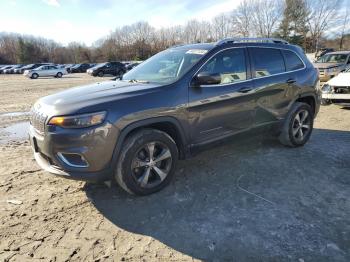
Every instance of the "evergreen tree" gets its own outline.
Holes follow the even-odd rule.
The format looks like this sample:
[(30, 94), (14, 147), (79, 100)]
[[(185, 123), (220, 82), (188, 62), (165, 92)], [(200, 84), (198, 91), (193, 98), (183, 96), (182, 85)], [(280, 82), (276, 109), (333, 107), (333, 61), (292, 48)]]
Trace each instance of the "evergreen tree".
[(280, 26), (278, 34), (280, 37), (294, 44), (305, 46), (306, 34), (308, 31), (307, 25), (307, 21), (309, 14), (308, 8), (305, 0), (285, 0), (285, 6), (282, 20)]

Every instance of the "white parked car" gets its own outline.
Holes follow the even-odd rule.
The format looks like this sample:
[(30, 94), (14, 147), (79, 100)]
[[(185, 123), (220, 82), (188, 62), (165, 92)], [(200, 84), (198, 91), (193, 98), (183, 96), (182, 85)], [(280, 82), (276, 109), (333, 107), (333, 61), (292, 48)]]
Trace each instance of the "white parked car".
[(332, 104), (336, 104), (342, 106), (350, 107), (350, 67), (344, 71), (337, 76), (328, 81), (327, 83), (323, 85), (322, 90), (322, 104), (327, 105)]
[(37, 79), (38, 77), (51, 76), (55, 77), (60, 78), (64, 75), (68, 74), (67, 73), (66, 69), (57, 67), (52, 65), (44, 65), (37, 68), (29, 70), (25, 70), (24, 73), (24, 75), (28, 77), (33, 79)]

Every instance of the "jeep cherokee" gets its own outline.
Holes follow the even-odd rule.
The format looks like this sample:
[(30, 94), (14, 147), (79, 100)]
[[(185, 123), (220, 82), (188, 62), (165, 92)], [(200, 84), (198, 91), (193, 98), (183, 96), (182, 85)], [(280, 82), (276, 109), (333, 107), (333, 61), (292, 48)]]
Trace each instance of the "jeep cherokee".
[(301, 48), (276, 39), (238, 39), (232, 38), (213, 43), (176, 46), (157, 54), (127, 73), (119, 79), (75, 88), (42, 98), (34, 104), (31, 115), (30, 138), (36, 160), (41, 167), (51, 173), (68, 178), (91, 181), (102, 181), (115, 179), (121, 187), (130, 193), (141, 195), (146, 195), (157, 191), (167, 185), (173, 176), (177, 160), (186, 158), (205, 146), (236, 134), (263, 127), (278, 133), (279, 139), (284, 146), (295, 147), (303, 146), (309, 139), (313, 128), (313, 121), (319, 109), (320, 101), (319, 81), (317, 71), (306, 57)]

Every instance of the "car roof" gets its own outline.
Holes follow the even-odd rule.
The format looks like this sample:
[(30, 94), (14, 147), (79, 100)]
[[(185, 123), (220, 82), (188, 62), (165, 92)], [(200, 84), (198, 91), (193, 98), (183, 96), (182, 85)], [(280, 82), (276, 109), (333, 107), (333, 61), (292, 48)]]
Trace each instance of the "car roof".
[(334, 54), (350, 54), (350, 51), (337, 51), (335, 52), (330, 52), (325, 55)]

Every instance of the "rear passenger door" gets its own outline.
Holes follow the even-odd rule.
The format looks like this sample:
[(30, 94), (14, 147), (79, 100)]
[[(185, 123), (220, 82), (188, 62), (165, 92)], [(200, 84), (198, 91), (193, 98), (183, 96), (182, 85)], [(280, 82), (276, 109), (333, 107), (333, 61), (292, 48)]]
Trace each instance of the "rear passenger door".
[(288, 111), (290, 105), (293, 100), (298, 89), (296, 85), (296, 76), (294, 72), (287, 72), (286, 63), (285, 64), (284, 54), (282, 49), (265, 47), (250, 47), (248, 48), (250, 56), (252, 73), (254, 81), (253, 81), (256, 99), (255, 120), (255, 125), (261, 125), (271, 123), (283, 118)]

